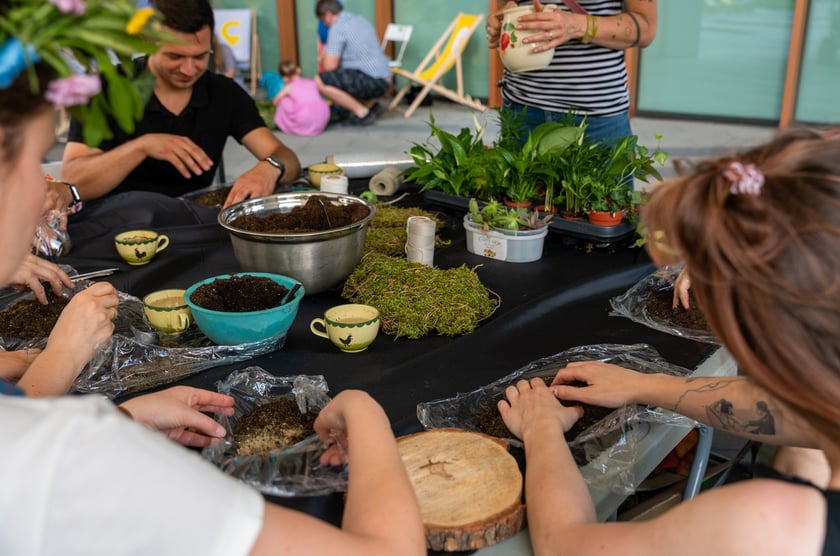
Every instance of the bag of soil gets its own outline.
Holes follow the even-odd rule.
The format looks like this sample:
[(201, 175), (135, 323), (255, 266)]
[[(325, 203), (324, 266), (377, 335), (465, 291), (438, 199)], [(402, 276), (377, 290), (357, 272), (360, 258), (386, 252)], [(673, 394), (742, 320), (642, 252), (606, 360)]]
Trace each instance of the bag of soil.
[(271, 449), (265, 452), (241, 456), (236, 439), (241, 430), (238, 426), (258, 409), (286, 398), (294, 399), (300, 412), (308, 416), (307, 422), (311, 422), (311, 414), (317, 414), (330, 400), (327, 383), (322, 375), (300, 375), (281, 377), (272, 375), (260, 367), (253, 366), (232, 373), (224, 380), (217, 383), (217, 391), (234, 397), (234, 414), (230, 416), (216, 416), (217, 421), (225, 427), (227, 434), (223, 440), (202, 450), (202, 456), (227, 473), (253, 486), (265, 494), (287, 497), (298, 496), (316, 496), (345, 491), (347, 487), (347, 466), (332, 467), (321, 464), (319, 460), (326, 447), (311, 429), (304, 439), (289, 446)]
[(702, 315), (694, 304), (688, 311), (680, 305), (676, 308), (672, 307), (674, 282), (682, 267), (666, 267), (640, 280), (625, 293), (611, 299), (610, 304), (613, 310), (612, 316), (622, 316), (656, 330), (691, 340), (714, 344), (720, 343), (708, 328)]
[[(141, 392), (169, 384), (211, 368), (249, 359), (282, 348), (286, 338), (229, 346), (215, 345), (195, 325), (176, 337), (159, 336), (145, 319), (142, 300), (119, 291), (119, 303), (114, 333), (109, 342), (97, 348), (90, 362), (84, 368), (71, 387), (72, 393), (98, 393), (110, 398)], [(37, 311), (46, 319), (34, 334), (0, 334), (0, 349), (13, 350), (45, 347), (49, 333), (58, 317), (58, 312), (47, 314), (50, 309), (58, 309), (58, 302), (43, 307), (30, 292), (22, 293), (12, 292), (0, 297), (0, 311), (5, 325), (13, 325), (10, 317), (26, 307), (28, 312)], [(67, 302), (76, 294), (93, 284), (90, 280), (78, 280), (74, 290), (65, 289), (59, 299), (49, 293), (55, 301)], [(72, 277), (78, 273), (74, 268), (61, 264), (62, 269)], [(23, 311), (20, 317), (27, 317)]]
[[(645, 373), (663, 373), (679, 376), (688, 376), (692, 371), (666, 362), (652, 347), (645, 344), (626, 345), (614, 344), (602, 344), (576, 347), (535, 361), (481, 388), (449, 398), (420, 403), (417, 407), (417, 418), (426, 429), (453, 427), (488, 434), (505, 439), (515, 448), (521, 448), (521, 442), (512, 435), (504, 436), (487, 430), (485, 409), (489, 407), (495, 409), (497, 401), (504, 398), (504, 389), (520, 380), (540, 377), (550, 383), (558, 371), (572, 361), (601, 361)], [(638, 405), (628, 405), (607, 412), (606, 416), (588, 426), (573, 438), (567, 433), (569, 445), (587, 483), (592, 487), (627, 495), (631, 494), (645, 477), (636, 475), (634, 468), (639, 459), (638, 444), (656, 423), (690, 427), (696, 424), (692, 419), (661, 408)], [(585, 417), (588, 410), (584, 408)]]

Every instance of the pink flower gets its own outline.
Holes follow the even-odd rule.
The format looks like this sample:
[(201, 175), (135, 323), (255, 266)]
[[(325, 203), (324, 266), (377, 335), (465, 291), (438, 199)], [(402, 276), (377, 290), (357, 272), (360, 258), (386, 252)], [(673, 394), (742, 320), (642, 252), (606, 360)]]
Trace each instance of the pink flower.
[(63, 13), (74, 13), (77, 15), (83, 15), (85, 11), (85, 5), (84, 0), (48, 0), (53, 4)]
[(101, 84), (98, 76), (93, 75), (81, 74), (62, 79), (58, 79), (51, 81), (45, 94), (45, 98), (49, 101), (57, 105), (64, 106), (70, 106), (87, 104), (91, 98), (101, 91)]

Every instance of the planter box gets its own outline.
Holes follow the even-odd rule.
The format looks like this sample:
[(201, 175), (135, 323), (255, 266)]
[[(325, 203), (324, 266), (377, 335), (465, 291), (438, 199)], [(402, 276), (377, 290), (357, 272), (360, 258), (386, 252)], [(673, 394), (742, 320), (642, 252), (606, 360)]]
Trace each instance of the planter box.
[(545, 227), (535, 230), (524, 230), (514, 231), (495, 229), (485, 231), (482, 226), (472, 223), (469, 213), (464, 218), (463, 224), (466, 231), (467, 247), (469, 252), (489, 258), (503, 261), (521, 263), (535, 261), (541, 259), (544, 241), (549, 229)]

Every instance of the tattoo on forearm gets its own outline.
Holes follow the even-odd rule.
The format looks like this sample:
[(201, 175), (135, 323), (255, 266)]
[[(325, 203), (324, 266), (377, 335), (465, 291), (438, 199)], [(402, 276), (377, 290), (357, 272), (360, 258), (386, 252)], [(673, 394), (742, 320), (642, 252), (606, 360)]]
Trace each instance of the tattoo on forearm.
[(725, 398), (721, 398), (705, 408), (709, 422), (716, 428), (733, 432), (772, 436), (776, 434), (776, 419), (767, 402), (763, 400), (756, 401), (754, 409), (750, 410), (739, 411), (740, 415), (736, 415), (733, 404)]
[(702, 393), (720, 390), (729, 386), (733, 383), (733, 379), (724, 379), (713, 382), (706, 383), (704, 378), (700, 378), (694, 379), (690, 378), (685, 382), (689, 384), (697, 380), (703, 380), (704, 382), (700, 387), (688, 389), (679, 396), (672, 409), (674, 411), (679, 412), (680, 405), (685, 397), (690, 394), (697, 393)]

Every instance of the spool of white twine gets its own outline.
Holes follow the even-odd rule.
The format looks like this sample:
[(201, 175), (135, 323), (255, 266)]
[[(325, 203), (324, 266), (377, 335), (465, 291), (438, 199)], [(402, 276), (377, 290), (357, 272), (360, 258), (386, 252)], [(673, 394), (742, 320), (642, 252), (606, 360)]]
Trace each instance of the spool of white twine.
[(418, 262), (427, 266), (433, 266), (435, 239), (435, 231), (436, 225), (434, 220), (424, 216), (412, 216), (408, 218), (406, 226), (407, 230), (407, 240), (405, 248), (407, 259), (412, 262)]

